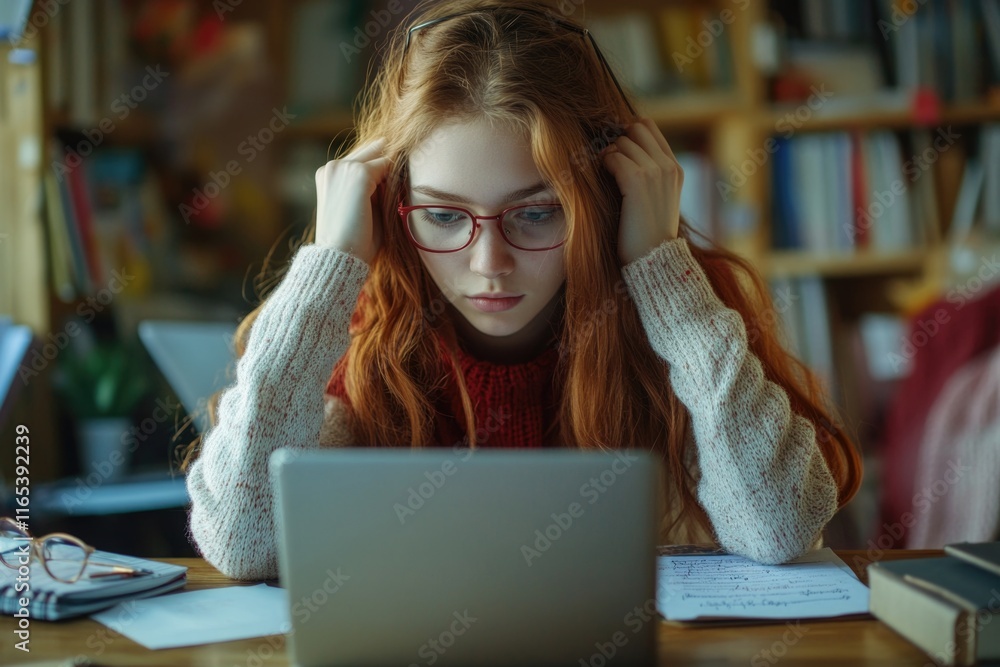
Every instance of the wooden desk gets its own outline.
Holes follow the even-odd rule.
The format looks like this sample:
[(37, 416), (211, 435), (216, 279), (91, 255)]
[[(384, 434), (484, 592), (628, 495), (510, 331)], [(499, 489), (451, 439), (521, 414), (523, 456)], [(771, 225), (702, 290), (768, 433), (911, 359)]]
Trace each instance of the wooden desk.
[[(784, 667), (794, 665), (910, 665), (922, 667), (932, 663), (923, 653), (876, 620), (835, 621), (823, 620), (738, 627), (690, 628), (660, 624), (660, 664), (674, 666), (701, 665), (736, 665), (758, 667), (780, 664)], [(284, 635), (166, 650), (148, 650), (87, 617), (61, 622), (33, 621), (31, 625), (31, 652), (27, 655), (13, 648), (15, 618), (0, 618), (0, 665), (85, 655), (99, 665), (161, 665), (174, 667), (182, 665), (218, 665), (248, 667), (277, 667), (287, 665)], [(160, 559), (190, 567), (185, 591), (240, 584), (224, 577), (201, 559)], [(870, 561), (942, 555), (942, 551), (889, 551), (881, 554), (862, 551), (837, 551), (838, 555), (866, 581), (864, 568)]]

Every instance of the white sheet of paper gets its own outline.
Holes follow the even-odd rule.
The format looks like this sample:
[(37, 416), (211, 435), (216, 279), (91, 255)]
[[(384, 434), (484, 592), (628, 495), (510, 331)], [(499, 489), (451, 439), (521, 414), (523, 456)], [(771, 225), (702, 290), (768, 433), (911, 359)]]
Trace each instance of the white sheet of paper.
[(835, 564), (856, 580), (860, 581), (852, 568), (848, 565), (831, 549), (827, 547), (811, 551), (796, 559), (790, 561), (790, 563), (823, 562), (831, 562)]
[(255, 586), (234, 586), (168, 594), (152, 598), (129, 601), (90, 616), (97, 621), (150, 649), (160, 649), (228, 641), (286, 633), (291, 627), (287, 604), (287, 593), (284, 589), (261, 583)]
[(728, 555), (690, 556), (659, 556), (658, 561), (658, 584), (657, 601), (658, 611), (669, 621), (687, 621), (726, 618), (781, 619), (821, 618), (868, 612), (869, 591), (839, 558), (829, 550), (818, 550), (792, 563), (780, 565), (764, 565), (743, 557)]

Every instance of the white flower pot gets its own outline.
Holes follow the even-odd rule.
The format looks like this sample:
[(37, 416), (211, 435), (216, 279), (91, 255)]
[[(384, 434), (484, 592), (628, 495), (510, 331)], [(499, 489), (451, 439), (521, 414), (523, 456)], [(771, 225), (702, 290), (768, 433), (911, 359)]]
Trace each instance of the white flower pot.
[(127, 417), (110, 417), (80, 420), (77, 431), (78, 438), (81, 472), (81, 476), (91, 482), (98, 484), (108, 481), (114, 481), (123, 477), (129, 465), (130, 453), (123, 441), (131, 425), (131, 420)]

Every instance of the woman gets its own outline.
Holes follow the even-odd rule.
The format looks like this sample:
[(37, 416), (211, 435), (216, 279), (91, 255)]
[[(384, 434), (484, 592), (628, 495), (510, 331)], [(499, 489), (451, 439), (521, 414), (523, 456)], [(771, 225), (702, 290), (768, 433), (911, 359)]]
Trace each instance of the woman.
[(691, 231), (678, 214), (682, 172), (660, 130), (649, 119), (638, 117), (593, 42), (580, 26), (539, 1), (450, 0), (429, 4), (410, 30), (391, 36), (387, 57), (364, 101), (352, 151), (317, 170), (317, 220), (273, 294), (243, 321), (239, 330), (236, 383), (221, 394), (216, 423), (185, 461), (192, 504), (191, 534), (204, 557), (228, 576), (247, 580), (275, 577), (277, 568), (268, 456), (276, 447), (393, 446), (640, 448), (654, 451), (663, 459), (663, 542), (712, 542), (762, 562), (784, 562), (817, 545), (824, 525), (858, 489), (861, 462), (852, 444), (824, 409), (814, 377), (778, 343), (768, 293), (753, 267), (729, 252), (690, 245)]

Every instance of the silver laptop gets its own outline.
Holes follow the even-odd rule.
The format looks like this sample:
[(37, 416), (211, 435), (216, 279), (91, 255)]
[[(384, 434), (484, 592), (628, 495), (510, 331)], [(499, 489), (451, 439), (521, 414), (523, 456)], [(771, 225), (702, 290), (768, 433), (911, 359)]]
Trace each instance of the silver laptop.
[(655, 461), (647, 452), (596, 453), (573, 450), (503, 451), (378, 449), (300, 450), (284, 448), (272, 453), (270, 463), (275, 492), (280, 581), (289, 594), (291, 661), (301, 667), (325, 665), (377, 666), (522, 665), (545, 666), (654, 665), (659, 620), (655, 608), (655, 551), (658, 522)]

